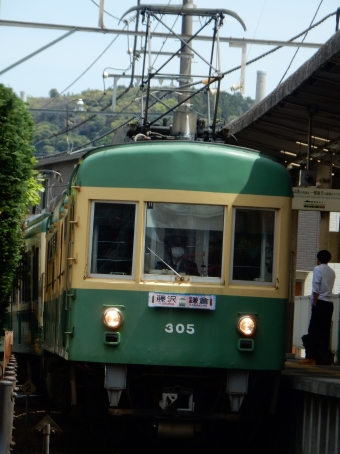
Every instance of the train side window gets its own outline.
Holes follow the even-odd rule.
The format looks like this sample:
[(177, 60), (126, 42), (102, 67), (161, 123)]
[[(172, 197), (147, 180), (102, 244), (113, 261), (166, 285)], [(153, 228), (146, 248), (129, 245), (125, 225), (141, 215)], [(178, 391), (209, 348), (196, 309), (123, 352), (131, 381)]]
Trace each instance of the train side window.
[(134, 265), (134, 249), (136, 225), (136, 204), (132, 203), (104, 202), (94, 202), (92, 208), (92, 223), (90, 249), (90, 275), (102, 276), (110, 278), (119, 277), (121, 278), (128, 277), (132, 278)]
[(146, 208), (144, 271), (144, 279), (175, 280), (177, 275), (190, 276), (191, 282), (221, 282), (222, 271), (223, 237), (225, 210), (224, 206), (147, 202)]
[(31, 277), (32, 269), (32, 253), (30, 250), (25, 253), (24, 258), (22, 264), (22, 277), (23, 275), (21, 282), (21, 302), (24, 303), (30, 303), (31, 301), (31, 291), (32, 275)]
[(48, 242), (48, 258), (49, 260), (53, 258), (54, 258), (58, 251), (58, 234), (56, 231), (52, 236), (50, 240)]
[(66, 214), (64, 221), (64, 230), (63, 241), (66, 242), (67, 237), (68, 221), (68, 214)]
[(39, 286), (39, 249), (40, 248), (37, 247), (33, 248), (33, 263), (32, 290), (33, 301), (36, 306), (38, 304)]
[(232, 267), (232, 281), (254, 282), (267, 283), (273, 283), (273, 274), (275, 236), (276, 210), (237, 208), (234, 211), (234, 227), (233, 244)]

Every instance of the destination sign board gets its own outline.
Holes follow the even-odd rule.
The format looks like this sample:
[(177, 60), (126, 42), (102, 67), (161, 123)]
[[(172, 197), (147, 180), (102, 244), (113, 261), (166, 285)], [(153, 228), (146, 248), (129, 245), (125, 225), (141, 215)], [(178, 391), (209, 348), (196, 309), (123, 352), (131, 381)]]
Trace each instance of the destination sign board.
[(216, 304), (216, 295), (199, 295), (185, 294), (167, 293), (149, 292), (148, 305), (150, 307), (184, 308), (191, 309), (196, 309), (215, 310)]
[(340, 212), (340, 190), (336, 189), (324, 189), (313, 187), (294, 187), (293, 192), (292, 209), (298, 210), (313, 211)]

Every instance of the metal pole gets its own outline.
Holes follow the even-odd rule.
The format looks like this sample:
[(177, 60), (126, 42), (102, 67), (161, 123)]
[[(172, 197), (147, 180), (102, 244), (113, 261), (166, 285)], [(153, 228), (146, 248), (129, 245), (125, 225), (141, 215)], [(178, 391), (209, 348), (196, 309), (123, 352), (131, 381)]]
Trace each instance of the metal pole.
[[(149, 65), (148, 72), (148, 81), (147, 86), (146, 103), (145, 108), (144, 127), (144, 132), (145, 134), (147, 130), (148, 114), (149, 97), (150, 89), (150, 81), (152, 73), (152, 67), (151, 69)], [(149, 13), (148, 18), (147, 27), (148, 45), (149, 47), (150, 45), (150, 39), (151, 21), (151, 17)], [(143, 90), (142, 92), (142, 102), (143, 100)], [(143, 88), (144, 86), (144, 78), (143, 80)]]
[(116, 103), (117, 87), (118, 81), (120, 77), (118, 76), (114, 76), (114, 84), (113, 88), (112, 103), (112, 112), (115, 112), (116, 110)]
[[(231, 42), (270, 46), (280, 46), (304, 48), (321, 48), (325, 43), (316, 43), (291, 41), (285, 41), (266, 39), (268, 40), (227, 37), (220, 37), (220, 43), (227, 43)], [(68, 30), (82, 32), (91, 32), (103, 34), (103, 30), (99, 28), (91, 27), (74, 26), (57, 24), (35, 23), (18, 21), (4, 20), (0, 20), (0, 26), (33, 28), (61, 30)], [(137, 31), (105, 28), (105, 34), (110, 34), (136, 36), (145, 37), (145, 31)], [(197, 40), (211, 42), (211, 36), (202, 35), (197, 37)], [(152, 36), (164, 39), (164, 32), (152, 32)], [(178, 35), (173, 35), (169, 34), (166, 39), (179, 39)], [(306, 29), (299, 33), (299, 35), (292, 38), (295, 39), (304, 35), (308, 29)], [(323, 21), (335, 13), (331, 13), (322, 20)]]
[(245, 78), (246, 64), (246, 60), (247, 44), (244, 44), (242, 47), (241, 69), (241, 85), (240, 92), (243, 96), (245, 92)]
[[(180, 52), (184, 52), (183, 49), (185, 48), (187, 53), (190, 51), (194, 54), (198, 56), (201, 60), (211, 67), (213, 70), (217, 72), (217, 68), (216, 68), (207, 61), (202, 55), (192, 48), (189, 44), (193, 39), (193, 35), (191, 34), (188, 38), (184, 38), (180, 37), (186, 35), (179, 35), (174, 32), (174, 30), (167, 26), (167, 24), (159, 18), (157, 17), (157, 21), (162, 24), (165, 28), (169, 30), (171, 33), (169, 36), (177, 37), (182, 43), (183, 47)], [(202, 29), (206, 27), (210, 21), (207, 21), (202, 27)], [(192, 15), (188, 17), (191, 18), (191, 23), (192, 21)], [(194, 34), (196, 40), (196, 38), (197, 32), (195, 35)], [(156, 17), (154, 14), (153, 17)], [(199, 38), (198, 35), (197, 38)], [(184, 15), (183, 18), (185, 17)]]
[(44, 424), (43, 433), (43, 443), (42, 454), (49, 454), (50, 436), (50, 424)]
[(309, 110), (308, 113), (309, 118), (308, 129), (308, 140), (307, 157), (307, 161), (306, 170), (310, 170), (310, 164), (311, 148), (311, 144), (312, 126), (312, 120), (314, 113)]
[[(184, 56), (180, 56), (180, 74), (187, 75), (189, 80), (191, 76), (191, 59), (188, 55), (191, 49), (189, 46), (183, 46), (181, 53), (184, 53)], [(182, 34), (192, 36), (192, 16), (183, 15), (182, 22)], [(193, 0), (183, 0), (183, 8), (194, 8)], [(185, 99), (186, 95), (184, 94), (178, 96), (178, 102), (182, 102)], [(179, 83), (179, 88), (183, 85), (188, 83), (188, 81), (180, 80)], [(185, 109), (185, 106), (180, 106), (179, 109)]]
[(210, 90), (208, 86), (207, 91), (207, 116), (208, 126), (210, 127), (211, 120), (210, 113)]
[(10, 454), (10, 445), (12, 437), (13, 413), (14, 408), (13, 389), (13, 381), (2, 380), (0, 383), (0, 454)]
[(68, 108), (68, 102), (66, 105), (66, 128), (67, 144), (67, 150), (69, 153), (69, 138), (68, 134), (69, 130), (68, 123), (69, 119)]
[(219, 78), (218, 83), (218, 88), (216, 93), (215, 104), (215, 108), (213, 124), (213, 135), (215, 138), (216, 129), (217, 117), (218, 109), (219, 99), (220, 87), (221, 81)]
[(47, 211), (48, 207), (48, 206), (50, 202), (50, 180), (48, 177), (46, 180), (46, 185), (45, 189), (46, 193), (46, 204), (45, 208)]
[[(210, 62), (209, 73), (209, 77), (208, 81), (210, 81), (210, 75), (211, 77), (213, 59), (215, 42), (216, 34), (216, 19), (215, 17), (214, 33), (212, 43), (211, 55)], [(208, 127), (210, 127), (211, 123), (211, 115), (210, 96), (210, 84), (207, 88), (207, 115)]]
[(26, 426), (27, 427), (29, 423), (29, 400), (30, 396), (28, 395), (26, 395), (26, 416), (25, 420)]

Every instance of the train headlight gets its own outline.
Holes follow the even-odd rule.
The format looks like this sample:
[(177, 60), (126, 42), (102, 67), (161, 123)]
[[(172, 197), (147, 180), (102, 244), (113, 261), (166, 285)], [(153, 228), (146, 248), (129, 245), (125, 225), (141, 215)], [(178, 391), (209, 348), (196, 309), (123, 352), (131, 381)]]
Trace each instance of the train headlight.
[(249, 336), (253, 335), (256, 329), (256, 322), (254, 317), (247, 315), (246, 316), (242, 316), (238, 321), (237, 327), (239, 332), (243, 335), (245, 336)]
[(117, 329), (122, 325), (124, 320), (122, 312), (119, 309), (115, 308), (110, 308), (106, 309), (103, 315), (103, 321), (106, 326), (111, 329)]

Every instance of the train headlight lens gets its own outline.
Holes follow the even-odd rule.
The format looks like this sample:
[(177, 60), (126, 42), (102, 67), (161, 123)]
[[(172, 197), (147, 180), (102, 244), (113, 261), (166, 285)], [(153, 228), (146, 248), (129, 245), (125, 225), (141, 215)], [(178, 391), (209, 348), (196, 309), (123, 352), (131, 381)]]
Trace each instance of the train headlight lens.
[(110, 308), (106, 310), (105, 311), (103, 315), (103, 321), (105, 325), (109, 328), (113, 329), (117, 329), (122, 325), (124, 320), (122, 312), (119, 309), (115, 308)]
[(244, 316), (239, 319), (237, 327), (240, 333), (246, 336), (250, 336), (254, 334), (256, 327), (256, 322), (254, 318), (250, 316)]

